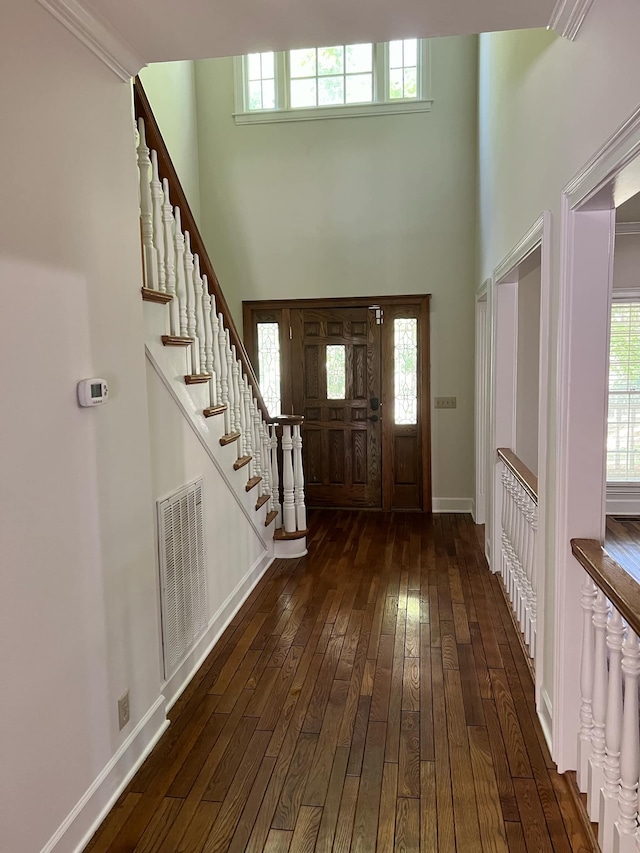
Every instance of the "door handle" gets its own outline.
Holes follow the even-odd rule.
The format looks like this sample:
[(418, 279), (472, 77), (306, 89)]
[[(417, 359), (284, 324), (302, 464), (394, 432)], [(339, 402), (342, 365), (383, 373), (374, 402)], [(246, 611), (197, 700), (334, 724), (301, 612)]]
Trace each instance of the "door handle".
[(380, 419), (378, 415), (376, 414), (370, 414), (367, 419), (372, 422), (374, 423), (379, 421)]

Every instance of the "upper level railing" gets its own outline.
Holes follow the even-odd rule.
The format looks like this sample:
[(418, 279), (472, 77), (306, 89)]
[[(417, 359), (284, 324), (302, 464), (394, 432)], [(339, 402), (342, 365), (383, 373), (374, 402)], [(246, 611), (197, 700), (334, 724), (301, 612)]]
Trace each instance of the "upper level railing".
[(576, 721), (578, 744), (577, 782), (581, 791), (587, 794), (587, 808), (590, 820), (598, 823), (598, 842), (603, 853), (636, 853), (640, 848), (639, 810), (638, 805), (640, 770), (640, 721), (638, 695), (640, 672), (640, 585), (606, 553), (598, 541), (573, 539), (571, 545), (573, 554), (585, 571), (581, 602), (583, 614), (581, 671), (580, 675), (581, 695), (580, 719)]
[(505, 588), (510, 600), (515, 618), (520, 627), (531, 661), (535, 660), (535, 650), (537, 615), (537, 553), (538, 487), (537, 478), (509, 448), (499, 448), (497, 454), (500, 470), (501, 494), (500, 532), (501, 552), (500, 568)]

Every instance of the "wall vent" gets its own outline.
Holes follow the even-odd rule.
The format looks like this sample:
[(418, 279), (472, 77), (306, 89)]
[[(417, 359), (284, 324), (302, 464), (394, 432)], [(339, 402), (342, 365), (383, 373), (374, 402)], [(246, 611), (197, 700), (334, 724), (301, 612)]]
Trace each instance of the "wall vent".
[(162, 634), (165, 678), (170, 678), (207, 627), (207, 599), (204, 534), (203, 527), (202, 480), (200, 479), (182, 488), (172, 495), (158, 503), (159, 556), (161, 591)]

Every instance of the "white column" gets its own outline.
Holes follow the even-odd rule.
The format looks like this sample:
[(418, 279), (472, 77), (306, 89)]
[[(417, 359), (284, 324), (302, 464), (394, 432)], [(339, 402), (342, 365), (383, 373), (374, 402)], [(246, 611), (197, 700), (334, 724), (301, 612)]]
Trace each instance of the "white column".
[[(192, 356), (192, 367), (191, 372), (196, 375), (200, 373), (199, 341), (198, 341), (196, 325), (196, 309), (197, 297), (194, 282), (194, 257), (191, 249), (189, 232), (184, 232), (184, 263), (185, 283), (187, 314), (187, 336), (192, 338), (192, 343), (190, 348)], [(178, 218), (180, 214), (176, 206), (176, 212)]]
[(282, 506), (280, 502), (279, 476), (278, 455), (278, 449), (277, 428), (276, 424), (271, 424), (270, 448), (272, 485), (272, 510), (277, 511), (278, 515), (276, 522), (277, 527), (281, 526), (282, 520)]
[(283, 424), (282, 429), (282, 445), (283, 473), (283, 525), (284, 529), (287, 533), (296, 531), (296, 516), (294, 494), (293, 453), (293, 447), (291, 431), (291, 426), (288, 424)]
[(595, 658), (592, 708), (593, 712), (592, 750), (589, 762), (589, 773), (587, 797), (587, 804), (590, 821), (596, 822), (599, 817), (600, 790), (604, 783), (605, 733), (607, 694), (607, 655), (606, 632), (609, 609), (609, 604), (603, 592), (599, 588), (594, 607), (593, 620), (595, 636)]
[(293, 426), (293, 461), (294, 483), (294, 496), (296, 523), (297, 530), (305, 530), (307, 526), (304, 487), (304, 474), (303, 465), (301, 425), (297, 424)]
[[(638, 784), (640, 765), (639, 757), (640, 749), (638, 691), (638, 682), (640, 674), (640, 651), (637, 634), (628, 626), (622, 650), (622, 670), (624, 678), (624, 694), (622, 732), (620, 756), (620, 773), (621, 779), (618, 808), (618, 819), (614, 827), (613, 848), (616, 853), (636, 853), (636, 842), (638, 803)], [(638, 839), (640, 851), (640, 834)]]
[(623, 710), (622, 705), (622, 672), (621, 665), (624, 625), (621, 617), (616, 608), (612, 607), (609, 615), (607, 634), (607, 645), (609, 656), (608, 680), (605, 737), (604, 785), (600, 793), (598, 832), (598, 841), (602, 850), (607, 851), (612, 848), (614, 824), (618, 817), (618, 808), (620, 785), (620, 752)]
[(218, 315), (219, 335), (218, 333), (219, 348), (219, 357), (220, 379), (221, 392), (220, 399), (221, 404), (226, 406), (224, 417), (225, 434), (229, 434), (232, 430), (231, 425), (231, 405), (229, 395), (229, 384), (226, 339), (223, 316), (220, 312)]
[(143, 248), (144, 281), (147, 288), (156, 290), (160, 289), (158, 277), (157, 255), (153, 242), (153, 209), (151, 193), (151, 166), (150, 153), (146, 143), (144, 120), (139, 117), (138, 122), (139, 139), (137, 148), (140, 190), (139, 194), (141, 226), (141, 236)]
[(578, 753), (577, 782), (581, 792), (586, 794), (588, 787), (588, 764), (591, 753), (592, 732), (593, 726), (592, 704), (594, 669), (594, 639), (593, 612), (597, 591), (596, 587), (589, 575), (585, 572), (582, 588), (581, 606), (583, 611), (582, 648), (580, 680), (581, 692), (580, 725), (578, 736)]
[[(156, 253), (156, 260), (158, 276), (158, 290), (169, 292), (165, 279), (165, 256), (164, 233), (163, 215), (164, 195), (162, 185), (159, 178), (157, 151), (151, 151), (151, 181), (150, 185), (152, 209), (153, 243)], [(178, 334), (172, 329), (172, 334)]]
[(194, 268), (193, 271), (193, 282), (195, 294), (195, 333), (197, 341), (199, 360), (199, 373), (212, 372), (212, 365), (210, 364), (211, 370), (207, 372), (206, 365), (206, 338), (207, 334), (204, 320), (203, 299), (204, 290), (202, 277), (200, 267), (200, 260), (198, 254), (194, 252), (193, 259)]

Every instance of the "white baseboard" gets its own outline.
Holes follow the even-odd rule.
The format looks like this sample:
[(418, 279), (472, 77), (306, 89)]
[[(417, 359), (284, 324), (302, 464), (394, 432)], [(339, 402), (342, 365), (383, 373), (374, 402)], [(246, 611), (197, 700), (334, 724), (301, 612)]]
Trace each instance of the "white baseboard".
[(211, 618), (207, 629), (195, 647), (171, 677), (162, 686), (162, 692), (166, 699), (166, 712), (173, 706), (199, 669), (230, 622), (249, 596), (275, 558), (272, 552), (261, 554)]
[(129, 736), (123, 743), (48, 842), (42, 849), (41, 853), (80, 853), (85, 847), (128, 783), (169, 725), (165, 712), (165, 698), (161, 694)]
[(540, 691), (540, 700), (538, 710), (538, 715), (543, 733), (550, 753), (553, 754), (552, 747), (552, 704), (547, 692), (543, 687)]
[(473, 498), (433, 498), (432, 505), (433, 512), (438, 513), (473, 513)]

